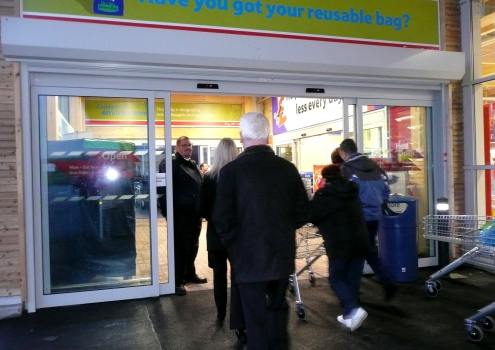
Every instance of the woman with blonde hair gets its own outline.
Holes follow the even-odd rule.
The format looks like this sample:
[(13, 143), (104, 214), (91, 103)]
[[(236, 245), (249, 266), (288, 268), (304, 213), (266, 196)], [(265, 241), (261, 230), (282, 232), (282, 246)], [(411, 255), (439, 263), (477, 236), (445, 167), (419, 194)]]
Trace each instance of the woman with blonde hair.
[[(222, 325), (226, 315), (227, 295), (227, 263), (228, 257), (226, 248), (222, 245), (212, 220), (212, 215), (214, 208), (218, 177), (221, 170), (225, 165), (237, 157), (238, 151), (234, 141), (230, 138), (222, 138), (215, 151), (213, 163), (209, 171), (204, 175), (202, 194), (202, 201), (203, 217), (208, 221), (207, 234), (208, 266), (213, 269), (214, 281), (214, 297), (217, 310), (217, 324)], [(231, 282), (230, 328), (234, 330), (236, 335), (241, 343), (245, 343), (247, 341), (239, 293), (236, 285)]]

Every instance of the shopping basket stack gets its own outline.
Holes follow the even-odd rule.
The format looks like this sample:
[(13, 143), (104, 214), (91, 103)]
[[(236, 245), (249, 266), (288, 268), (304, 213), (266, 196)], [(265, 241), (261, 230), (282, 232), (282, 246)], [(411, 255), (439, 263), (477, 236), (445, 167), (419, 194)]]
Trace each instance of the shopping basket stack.
[[(476, 266), (492, 272), (495, 271), (495, 218), (482, 216), (468, 215), (429, 215), (424, 218), (425, 238), (457, 245), (463, 254), (458, 258), (438, 271), (431, 275), (425, 283), (425, 292), (427, 296), (433, 298), (437, 296), (441, 287), (440, 278), (448, 274), (458, 267), (465, 263)], [(495, 302), (492, 303), (482, 308), (475, 314), (465, 319), (465, 327), (467, 336), (470, 341), (479, 342), (484, 338), (484, 332), (492, 332), (495, 328), (495, 324), (494, 320), (490, 315), (495, 315)]]
[(296, 313), (299, 319), (304, 320), (306, 317), (304, 306), (301, 296), (298, 279), (298, 277), (307, 270), (309, 274), (309, 278), (310, 284), (314, 286), (316, 281), (312, 267), (312, 266), (321, 256), (326, 255), (322, 236), (319, 233), (317, 228), (311, 224), (307, 224), (296, 231), (296, 259), (305, 259), (305, 265), (290, 276), (289, 282), (290, 280), (289, 289), (295, 295), (296, 309)]

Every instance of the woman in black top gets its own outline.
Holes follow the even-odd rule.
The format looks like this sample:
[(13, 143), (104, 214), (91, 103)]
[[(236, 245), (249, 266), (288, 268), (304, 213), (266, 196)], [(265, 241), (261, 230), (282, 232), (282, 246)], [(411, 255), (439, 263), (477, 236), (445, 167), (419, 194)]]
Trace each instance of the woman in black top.
[[(216, 195), (217, 182), (220, 171), (225, 165), (237, 157), (238, 151), (234, 141), (230, 138), (222, 138), (216, 149), (213, 164), (211, 168), (205, 175), (203, 180), (202, 197), (203, 217), (208, 221), (207, 232), (208, 266), (213, 269), (214, 281), (214, 297), (217, 310), (217, 320), (218, 324), (222, 324), (225, 318), (227, 301), (227, 262), (228, 258), (226, 248), (222, 245), (213, 222), (212, 217)], [(241, 342), (246, 342), (246, 337), (244, 331), (244, 324), (240, 299), (236, 285), (231, 282), (231, 299), (230, 322), (230, 328), (235, 330), (238, 337)]]

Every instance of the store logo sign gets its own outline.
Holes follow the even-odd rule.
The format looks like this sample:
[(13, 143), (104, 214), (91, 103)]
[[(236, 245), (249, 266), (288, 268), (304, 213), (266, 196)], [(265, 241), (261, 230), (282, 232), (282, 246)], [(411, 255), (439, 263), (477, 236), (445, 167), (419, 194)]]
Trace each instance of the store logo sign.
[(400, 214), (404, 213), (407, 209), (408, 208), (408, 204), (406, 203), (400, 203), (388, 202), (387, 205), (388, 209), (394, 213), (396, 214)]
[(110, 15), (119, 16), (123, 16), (124, 12), (124, 0), (93, 0), (93, 11), (95, 14)]

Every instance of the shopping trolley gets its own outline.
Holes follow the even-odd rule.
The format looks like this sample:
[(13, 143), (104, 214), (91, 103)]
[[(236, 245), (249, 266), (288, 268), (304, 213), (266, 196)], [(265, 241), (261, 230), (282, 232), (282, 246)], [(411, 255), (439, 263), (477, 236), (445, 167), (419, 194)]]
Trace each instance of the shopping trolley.
[(300, 291), (298, 277), (307, 270), (309, 274), (309, 281), (312, 286), (317, 282), (311, 266), (322, 256), (326, 254), (322, 237), (319, 233), (317, 228), (311, 224), (307, 224), (296, 231), (296, 259), (305, 259), (305, 265), (289, 277), (289, 290), (295, 297), (295, 310), (299, 319), (304, 320), (306, 315)]
[[(464, 254), (430, 276), (425, 283), (425, 292), (428, 297), (435, 298), (438, 294), (441, 288), (441, 284), (439, 279), (465, 263), (482, 268), (491, 272), (495, 271), (495, 218), (489, 217), (470, 215), (429, 215), (424, 218), (425, 238), (457, 245)], [(484, 336), (484, 332), (492, 332), (495, 327), (494, 319), (490, 315), (495, 315), (495, 302), (492, 303), (482, 308), (475, 314), (469, 317), (464, 320), (468, 339), (474, 342), (480, 342)]]

